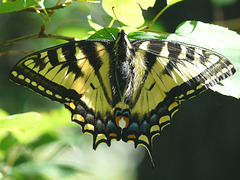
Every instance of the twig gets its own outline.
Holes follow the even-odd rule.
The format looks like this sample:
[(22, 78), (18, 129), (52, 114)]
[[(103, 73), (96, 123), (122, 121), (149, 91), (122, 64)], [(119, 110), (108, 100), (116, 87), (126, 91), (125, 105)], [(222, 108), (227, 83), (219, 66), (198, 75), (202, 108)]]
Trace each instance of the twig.
[(0, 43), (0, 48), (4, 46), (6, 46), (18, 43), (23, 41), (32, 39), (45, 38), (52, 38), (64, 40), (69, 41), (73, 41), (77, 40), (76, 38), (59, 35), (53, 34), (48, 34), (41, 31), (40, 33), (33, 34), (25, 36), (24, 36), (10, 40), (6, 41), (7, 42)]
[[(72, 3), (63, 3), (58, 5), (57, 5), (47, 8), (45, 8), (45, 9), (48, 13), (53, 11), (57, 9), (61, 9), (66, 7)], [(27, 8), (20, 11), (35, 12), (36, 12), (36, 9), (39, 11), (42, 12), (44, 12), (44, 9), (43, 8), (38, 8), (34, 9), (36, 8), (29, 7), (31, 8)]]
[(4, 46), (6, 46), (20, 42), (26, 40), (32, 39), (36, 39), (38, 37), (38, 33), (36, 34), (35, 34), (24, 36), (10, 40), (6, 41), (7, 42), (0, 43), (0, 48)]
[[(72, 37), (60, 36), (62, 35), (49, 34), (45, 33), (46, 25), (48, 21), (49, 23), (49, 18), (47, 21), (46, 21), (43, 16), (42, 17), (46, 22), (42, 25), (39, 33), (32, 34), (30, 35), (24, 36), (10, 40), (6, 41), (7, 42), (0, 43), (0, 48), (4, 46), (6, 46), (17, 43), (27, 40), (33, 39), (44, 38), (52, 38), (64, 40), (68, 41), (72, 41), (76, 40), (76, 39)], [(55, 6), (48, 8), (44, 8), (44, 5), (43, 8), (38, 8), (34, 7), (25, 9), (21, 11), (25, 11), (38, 12), (41, 16), (41, 12), (45, 14), (48, 18), (53, 14), (55, 9), (64, 8), (72, 3), (72, 1), (65, 1), (64, 3), (60, 4), (59, 5), (60, 0), (59, 0)]]
[(27, 50), (21, 50), (17, 51), (18, 50), (14, 51), (10, 51), (2, 52), (0, 54), (0, 58), (4, 56), (6, 56), (12, 54), (29, 54), (34, 52), (35, 51)]

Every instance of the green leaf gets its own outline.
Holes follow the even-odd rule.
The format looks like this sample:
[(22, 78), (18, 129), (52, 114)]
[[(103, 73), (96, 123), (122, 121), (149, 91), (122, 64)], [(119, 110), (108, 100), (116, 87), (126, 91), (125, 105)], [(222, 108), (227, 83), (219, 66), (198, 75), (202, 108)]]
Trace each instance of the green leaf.
[(0, 13), (7, 13), (11, 12), (18, 11), (34, 6), (36, 6), (39, 4), (37, 3), (43, 0), (17, 0), (13, 1), (13, 2), (9, 0), (6, 0), (4, 1), (0, 4)]
[(14, 144), (17, 144), (18, 143), (17, 139), (13, 136), (11, 135), (13, 134), (9, 133), (1, 140), (1, 144), (0, 149), (1, 151), (5, 151), (6, 153), (6, 151), (14, 146)]
[(8, 116), (8, 113), (2, 109), (0, 109), (0, 119), (4, 118)]
[(62, 127), (77, 125), (72, 123), (71, 124), (70, 116), (70, 112), (66, 109), (63, 106), (62, 108), (56, 109), (51, 110), (49, 113), (41, 113), (42, 117), (41, 120), (36, 128), (32, 131), (26, 134), (14, 134), (18, 139), (20, 142), (24, 143), (28, 143), (37, 138), (43, 134), (48, 132), (51, 133), (56, 134), (58, 129)]
[(167, 4), (168, 6), (172, 6), (172, 5), (177, 3), (181, 1), (184, 1), (182, 0), (167, 0)]
[(39, 113), (31, 112), (27, 113), (25, 113), (8, 116), (8, 117), (0, 119), (0, 129), (5, 130), (7, 130), (13, 132), (25, 132), (29, 131), (34, 127), (37, 125), (40, 120), (41, 116)]
[(160, 36), (157, 34), (153, 33), (149, 33), (138, 31), (133, 31), (128, 34), (128, 39), (131, 41), (139, 39), (151, 39), (157, 37), (155, 36)]
[(117, 28), (106, 28), (102, 29), (98, 31), (89, 37), (88, 39), (103, 39), (114, 40), (113, 36), (116, 37), (117, 37), (117, 35), (119, 31), (119, 29)]
[(174, 34), (170, 35), (167, 39), (170, 40), (178, 41), (210, 49), (219, 53), (223, 55), (229, 59), (233, 63), (237, 70), (237, 73), (231, 77), (230, 77), (220, 82), (225, 86), (220, 85), (216, 85), (213, 87), (211, 89), (225, 95), (229, 95), (238, 98), (240, 97), (240, 53), (239, 48), (240, 50), (240, 36), (235, 32), (223, 27), (215, 25), (205, 23), (197, 21), (186, 21), (179, 25)]
[[(118, 33), (120, 30), (118, 28), (112, 27), (114, 28), (105, 28), (98, 31), (89, 37), (88, 39), (105, 39), (113, 41), (117, 37)], [(147, 32), (149, 33), (138, 31), (134, 30), (136, 31), (131, 31), (129, 34), (128, 31), (124, 31), (128, 34), (128, 39), (131, 41), (139, 39), (145, 39), (159, 37), (159, 34), (153, 33)], [(124, 26), (123, 29), (125, 29)]]
[(142, 9), (146, 10), (150, 7), (153, 7), (156, 1), (157, 0), (147, 0), (149, 1), (143, 0), (137, 0), (136, 3), (140, 5), (142, 8)]
[[(115, 19), (116, 18), (123, 23), (129, 26), (133, 27), (137, 27), (141, 26), (144, 22), (144, 19), (142, 15), (142, 11), (140, 7), (140, 6), (145, 9), (154, 5), (155, 1), (151, 0), (152, 1), (134, 0), (103, 0), (102, 3), (103, 9), (111, 16)], [(114, 12), (115, 12), (116, 16), (115, 18)], [(113, 9), (114, 6), (114, 10)]]

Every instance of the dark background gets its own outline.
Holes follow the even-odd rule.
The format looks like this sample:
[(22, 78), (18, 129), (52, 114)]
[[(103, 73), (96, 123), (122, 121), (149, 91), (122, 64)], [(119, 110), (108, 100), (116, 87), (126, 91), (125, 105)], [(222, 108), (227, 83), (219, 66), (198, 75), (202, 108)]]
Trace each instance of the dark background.
[[(239, 100), (232, 97), (225, 96), (207, 89), (205, 93), (185, 102), (180, 106), (180, 110), (174, 115), (171, 125), (165, 128), (160, 136), (155, 137), (153, 145), (153, 157), (157, 168), (151, 169), (149, 157), (146, 155), (144, 160), (139, 169), (139, 180), (151, 179), (174, 180), (227, 180), (240, 179), (240, 105)], [(240, 23), (239, 19), (240, 15), (240, 1), (231, 6), (219, 7), (214, 6), (209, 0), (189, 0), (177, 4), (169, 9), (161, 17), (168, 32), (174, 32), (177, 25), (186, 20), (197, 20), (209, 23), (214, 23), (224, 20), (230, 29), (237, 31)], [(235, 19), (234, 23), (228, 23), (231, 19)]]
[[(156, 167), (152, 170), (150, 160), (147, 154), (138, 169), (138, 180), (150, 179), (173, 180), (217, 180), (240, 179), (240, 100), (232, 97), (228, 97), (209, 90), (204, 93), (192, 99), (185, 102), (180, 106), (180, 110), (175, 114), (170, 125), (164, 129), (161, 135), (154, 138), (153, 147), (153, 157)], [(209, 23), (214, 23), (224, 22), (232, 30), (239, 31), (240, 15), (240, 1), (230, 6), (219, 7), (215, 5), (209, 0), (187, 0), (171, 7), (164, 13), (156, 23), (163, 24), (167, 32), (173, 32), (180, 23), (187, 20), (197, 20)], [(0, 107), (11, 114), (33, 110), (35, 111), (46, 110), (53, 107), (58, 107), (59, 105), (51, 102), (19, 86), (15, 85), (8, 80), (8, 74), (13, 65), (22, 57), (26, 56), (21, 54), (5, 56), (0, 58)], [(41, 19), (30, 13), (29, 14), (16, 12), (8, 14), (0, 14), (0, 40), (1, 42), (38, 31), (41, 24)], [(53, 19), (52, 25), (49, 25), (48, 32), (57, 32), (57, 28), (63, 25), (68, 21), (80, 27), (87, 24), (86, 20), (77, 20), (71, 17), (82, 16), (86, 17), (86, 12), (71, 11), (67, 16), (57, 19)], [(36, 40), (9, 46), (1, 49), (1, 52), (12, 50), (35, 50), (45, 48), (58, 43), (50, 40)], [(159, 12), (159, 7), (163, 7), (164, 3), (159, 0), (153, 9), (144, 12), (144, 16), (146, 16), (150, 19)], [(90, 12), (93, 16), (99, 12), (93, 9), (95, 5), (90, 5), (86, 11)], [(23, 95), (19, 96), (20, 92)]]

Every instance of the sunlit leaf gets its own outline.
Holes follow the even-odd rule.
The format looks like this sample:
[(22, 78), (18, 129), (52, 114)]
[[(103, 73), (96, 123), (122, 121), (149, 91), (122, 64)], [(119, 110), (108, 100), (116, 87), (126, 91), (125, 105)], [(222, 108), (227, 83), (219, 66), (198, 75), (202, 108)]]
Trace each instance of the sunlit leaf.
[(136, 4), (137, 2), (142, 8), (142, 9), (146, 10), (150, 7), (153, 7), (156, 1), (157, 0), (147, 0), (149, 1), (143, 0), (137, 0)]
[(76, 125), (71, 122), (70, 116), (70, 112), (66, 109), (63, 106), (62, 108), (56, 109), (54, 109), (47, 113), (41, 113), (42, 117), (41, 120), (36, 128), (27, 134), (14, 134), (18, 139), (20, 141), (23, 143), (27, 143), (31, 141), (45, 133), (51, 133), (56, 134), (58, 129), (62, 127), (64, 127)]
[(237, 70), (237, 73), (231, 77), (226, 79), (220, 82), (225, 86), (219, 85), (215, 85), (212, 89), (226, 95), (230, 95), (239, 99), (240, 95), (240, 51), (239, 52), (240, 46), (240, 36), (235, 32), (223, 27), (215, 25), (204, 23), (197, 21), (186, 21), (178, 26), (177, 30), (176, 30), (175, 34), (170, 35), (167, 39), (171, 40), (180, 41), (185, 43), (192, 44), (198, 46), (207, 48), (215, 51), (223, 55), (229, 59), (233, 63)]
[(184, 1), (182, 0), (167, 0), (167, 5), (170, 6), (177, 3), (181, 1)]
[[(114, 18), (115, 18), (116, 18), (123, 23), (129, 26), (135, 27), (139, 27), (140, 26), (144, 23), (144, 19), (142, 15), (142, 11), (140, 6), (141, 6), (145, 9), (147, 9), (147, 7), (151, 7), (154, 4), (153, 1), (127, 0), (103, 0), (102, 3), (102, 5), (104, 9), (108, 14)], [(114, 13), (115, 11), (116, 16), (117, 17), (115, 17)], [(113, 9), (114, 6), (114, 10)]]
[(25, 132), (29, 131), (33, 128), (39, 123), (41, 116), (39, 113), (31, 112), (27, 113), (25, 113), (13, 115), (0, 119), (0, 129), (5, 130), (7, 130), (13, 132)]
[(8, 116), (8, 113), (2, 109), (0, 109), (0, 119), (4, 118)]

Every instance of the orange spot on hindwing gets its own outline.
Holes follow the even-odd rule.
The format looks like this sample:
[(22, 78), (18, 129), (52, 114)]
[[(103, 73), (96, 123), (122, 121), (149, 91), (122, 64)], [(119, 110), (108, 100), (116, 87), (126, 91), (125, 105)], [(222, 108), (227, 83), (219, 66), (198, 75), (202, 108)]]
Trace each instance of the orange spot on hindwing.
[(127, 128), (129, 124), (130, 111), (125, 109), (123, 110), (122, 110), (118, 108), (116, 109), (115, 110), (115, 121), (117, 126), (123, 129), (123, 128)]
[(126, 137), (129, 139), (136, 139), (136, 135), (135, 134), (131, 134)]
[(117, 134), (115, 133), (110, 133), (109, 136), (112, 137), (117, 137)]
[(120, 126), (120, 121), (122, 118), (122, 116), (116, 116), (115, 119), (116, 124), (119, 128)]

